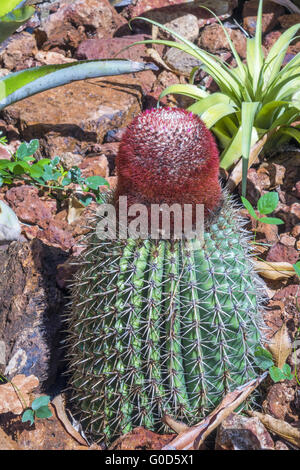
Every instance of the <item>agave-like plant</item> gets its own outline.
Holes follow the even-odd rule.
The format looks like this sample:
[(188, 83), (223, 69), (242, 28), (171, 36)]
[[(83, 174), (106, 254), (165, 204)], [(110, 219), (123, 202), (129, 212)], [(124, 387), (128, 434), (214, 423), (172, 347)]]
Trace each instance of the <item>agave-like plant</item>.
[[(242, 156), (243, 178), (242, 192), (245, 196), (247, 169), (251, 162), (251, 150), (255, 156), (270, 139), (278, 145), (291, 138), (295, 139), (300, 142), (300, 126), (290, 125), (299, 119), (300, 111), (300, 57), (299, 53), (282, 68), (283, 62), (289, 45), (300, 28), (300, 23), (291, 27), (282, 34), (265, 57), (262, 48), (262, 16), (263, 0), (260, 0), (257, 15), (256, 33), (254, 38), (247, 38), (247, 56), (246, 63), (242, 62), (226, 30), (220, 21), (230, 46), (237, 65), (234, 68), (225, 63), (217, 56), (207, 52), (167, 27), (147, 18), (140, 17), (134, 18), (146, 21), (172, 34), (179, 42), (175, 41), (154, 39), (137, 42), (131, 45), (153, 43), (174, 47), (189, 54), (202, 62), (201, 68), (207, 72), (215, 81), (219, 87), (219, 91), (211, 94), (204, 89), (193, 84), (196, 68), (192, 71), (189, 84), (177, 84), (167, 87), (161, 94), (159, 99), (171, 93), (192, 97), (195, 101), (188, 109), (200, 116), (207, 126), (216, 135), (223, 150), (220, 156), (220, 167), (229, 170)], [(211, 10), (203, 6), (215, 16)]]
[[(102, 76), (107, 76), (139, 72), (151, 68), (157, 69), (153, 64), (136, 62), (123, 59), (115, 60), (111, 59), (105, 60), (96, 60), (78, 61), (65, 64), (41, 66), (27, 69), (6, 75), (0, 79), (0, 110), (9, 105), (23, 99), (46, 90), (66, 84), (75, 81)], [(6, 39), (16, 30), (30, 18), (35, 11), (33, 7), (27, 6), (22, 6), (24, 1), (20, 3), (20, 0), (1, 0), (0, 11), (0, 43)]]

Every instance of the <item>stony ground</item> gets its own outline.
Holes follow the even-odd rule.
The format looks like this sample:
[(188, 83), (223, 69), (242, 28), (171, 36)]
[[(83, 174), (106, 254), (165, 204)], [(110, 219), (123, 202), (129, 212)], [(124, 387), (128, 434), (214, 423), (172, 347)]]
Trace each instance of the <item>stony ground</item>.
[[(44, 392), (54, 397), (64, 387), (59, 378), (64, 365), (59, 347), (61, 339), (61, 314), (67, 301), (67, 283), (72, 270), (67, 262), (78, 254), (78, 240), (84, 232), (88, 217), (95, 204), (74, 213), (69, 200), (58, 200), (32, 186), (17, 184), (0, 188), (0, 198), (14, 210), (22, 225), (22, 242), (0, 247), (0, 312), (0, 370), (11, 377), (19, 377), (21, 389), (30, 396)], [(77, 165), (85, 176), (97, 175), (105, 177), (113, 189), (116, 183), (114, 163), (123, 129), (142, 110), (155, 106), (159, 95), (167, 85), (188, 82), (189, 73), (198, 61), (177, 50), (158, 46), (148, 47), (140, 45), (129, 49), (118, 56), (138, 61), (155, 62), (159, 69), (155, 72), (150, 70), (137, 74), (85, 80), (39, 94), (8, 107), (0, 114), (0, 128), (8, 138), (10, 151), (14, 151), (22, 141), (36, 138), (40, 140), (39, 158), (59, 155), (66, 169)], [(123, 9), (114, 9), (107, 0), (56, 0), (47, 2), (38, 2), (35, 16), (0, 47), (0, 76), (29, 67), (85, 59), (111, 58), (121, 49), (135, 41), (150, 38), (153, 32), (145, 23), (137, 22), (129, 29), (127, 21), (136, 16), (147, 16), (169, 26), (208, 51), (217, 54), (228, 63), (235, 64), (221, 27), (210, 14), (196, 5), (179, 0), (136, 0)], [(274, 214), (286, 223), (280, 226), (261, 224), (257, 227), (257, 255), (265, 261), (295, 263), (299, 259), (300, 239), (300, 149), (293, 141), (288, 148), (273, 150), (271, 154), (261, 156), (259, 163), (248, 171), (247, 197), (254, 206), (263, 193), (276, 190), (280, 203)], [(11, 404), (12, 391), (8, 384), (0, 386), (0, 448), (45, 449), (87, 449), (86, 444), (66, 431), (59, 407), (52, 405), (53, 417), (47, 420), (38, 420), (33, 426), (21, 423), (17, 397)], [(269, 302), (266, 312), (266, 321), (274, 334), (283, 324), (287, 326), (290, 337), (294, 339), (299, 323), (300, 288), (297, 276), (277, 274), (274, 279), (264, 279), (268, 288)], [(289, 449), (298, 447), (274, 432), (269, 433), (257, 418), (230, 415), (218, 430), (216, 448), (235, 449), (240, 437), (239, 429), (243, 429), (245, 449)], [(245, 33), (254, 34), (258, 1), (219, 0), (207, 3), (223, 22), (241, 57), (245, 59), (246, 49)], [(300, 400), (299, 389), (295, 379), (277, 383), (268, 382), (263, 390), (263, 411), (300, 429)], [(300, 21), (300, 16), (271, 1), (265, 1), (263, 18), (264, 50), (268, 50), (285, 29)], [(171, 440), (172, 436), (160, 436), (138, 427), (134, 432), (120, 439), (113, 447), (123, 449), (158, 449)], [(217, 89), (211, 78), (201, 71), (196, 80), (212, 92)], [(188, 103), (187, 98), (168, 96), (161, 103), (185, 107)], [(300, 51), (300, 40), (296, 40), (288, 47), (287, 61)], [(255, 229), (255, 222), (242, 208), (242, 213), (249, 219), (248, 230)], [(0, 147), (0, 159), (8, 157), (7, 149)], [(244, 28), (237, 28), (234, 17)], [(24, 376), (33, 376), (30, 384)], [(239, 197), (240, 187), (234, 193)]]

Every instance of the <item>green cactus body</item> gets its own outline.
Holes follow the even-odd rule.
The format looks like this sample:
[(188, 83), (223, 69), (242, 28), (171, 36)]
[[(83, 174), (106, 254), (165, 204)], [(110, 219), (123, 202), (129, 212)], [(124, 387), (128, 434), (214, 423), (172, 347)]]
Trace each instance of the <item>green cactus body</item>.
[(69, 319), (69, 353), (73, 399), (81, 413), (80, 418), (87, 432), (97, 440), (107, 442), (139, 425), (158, 431), (162, 428), (162, 416), (167, 413), (192, 425), (217, 405), (224, 394), (254, 377), (253, 357), (255, 348), (260, 339), (260, 286), (252, 267), (247, 237), (241, 228), (241, 221), (229, 200), (205, 229), (203, 246), (199, 240), (108, 240), (99, 242), (94, 229), (90, 232), (85, 241), (88, 248), (82, 256), (72, 294), (72, 314)]

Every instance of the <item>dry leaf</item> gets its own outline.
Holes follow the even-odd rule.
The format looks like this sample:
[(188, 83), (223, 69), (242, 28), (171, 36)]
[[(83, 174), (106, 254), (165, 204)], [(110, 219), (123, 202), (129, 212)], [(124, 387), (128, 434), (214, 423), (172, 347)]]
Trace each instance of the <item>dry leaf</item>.
[(190, 428), (186, 431), (181, 432), (173, 441), (162, 448), (162, 450), (193, 450), (198, 449), (203, 443), (206, 437), (232, 412), (241, 404), (268, 375), (268, 372), (265, 373), (253, 380), (237, 388), (232, 392), (226, 395), (218, 407), (206, 418), (196, 425)]
[(70, 224), (80, 217), (85, 208), (85, 207), (76, 197), (72, 196), (69, 200), (68, 207), (68, 211), (67, 220), (69, 224)]
[(51, 403), (53, 404), (55, 409), (57, 418), (58, 418), (63, 425), (66, 431), (78, 442), (82, 445), (84, 446), (88, 446), (88, 443), (86, 441), (77, 430), (73, 427), (68, 418), (65, 411), (65, 408), (63, 396), (60, 394), (53, 399)]
[(287, 357), (291, 354), (292, 350), (292, 344), (289, 336), (287, 327), (285, 322), (278, 331), (274, 335), (270, 340), (270, 341), (267, 345), (267, 347), (271, 353), (273, 357), (276, 366), (281, 369), (286, 362)]
[(286, 279), (295, 276), (295, 271), (293, 265), (287, 262), (271, 262), (254, 260), (254, 267), (257, 272), (263, 277), (267, 279), (276, 280)]
[(248, 414), (255, 417), (258, 417), (262, 423), (267, 429), (285, 439), (295, 445), (300, 447), (300, 430), (292, 426), (288, 423), (282, 420), (273, 418), (273, 417), (267, 414), (263, 414), (255, 411), (249, 411)]
[(181, 422), (174, 420), (171, 416), (167, 415), (164, 415), (162, 419), (162, 421), (166, 424), (173, 430), (178, 434), (187, 430), (188, 430), (189, 427), (185, 424)]

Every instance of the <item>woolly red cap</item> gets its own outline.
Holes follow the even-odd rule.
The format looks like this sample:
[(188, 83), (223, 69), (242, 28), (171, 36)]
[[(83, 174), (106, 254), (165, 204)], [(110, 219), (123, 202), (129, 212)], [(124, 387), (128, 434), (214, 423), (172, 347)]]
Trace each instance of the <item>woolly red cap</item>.
[(137, 116), (128, 127), (121, 141), (117, 159), (118, 182), (116, 192), (116, 199), (120, 196), (127, 196), (129, 205), (136, 203), (147, 204), (204, 204), (205, 212), (207, 214), (219, 207), (221, 200), (221, 190), (218, 177), (219, 171), (219, 158), (217, 146), (214, 138), (203, 122), (197, 115), (180, 108), (160, 108), (145, 111)]

